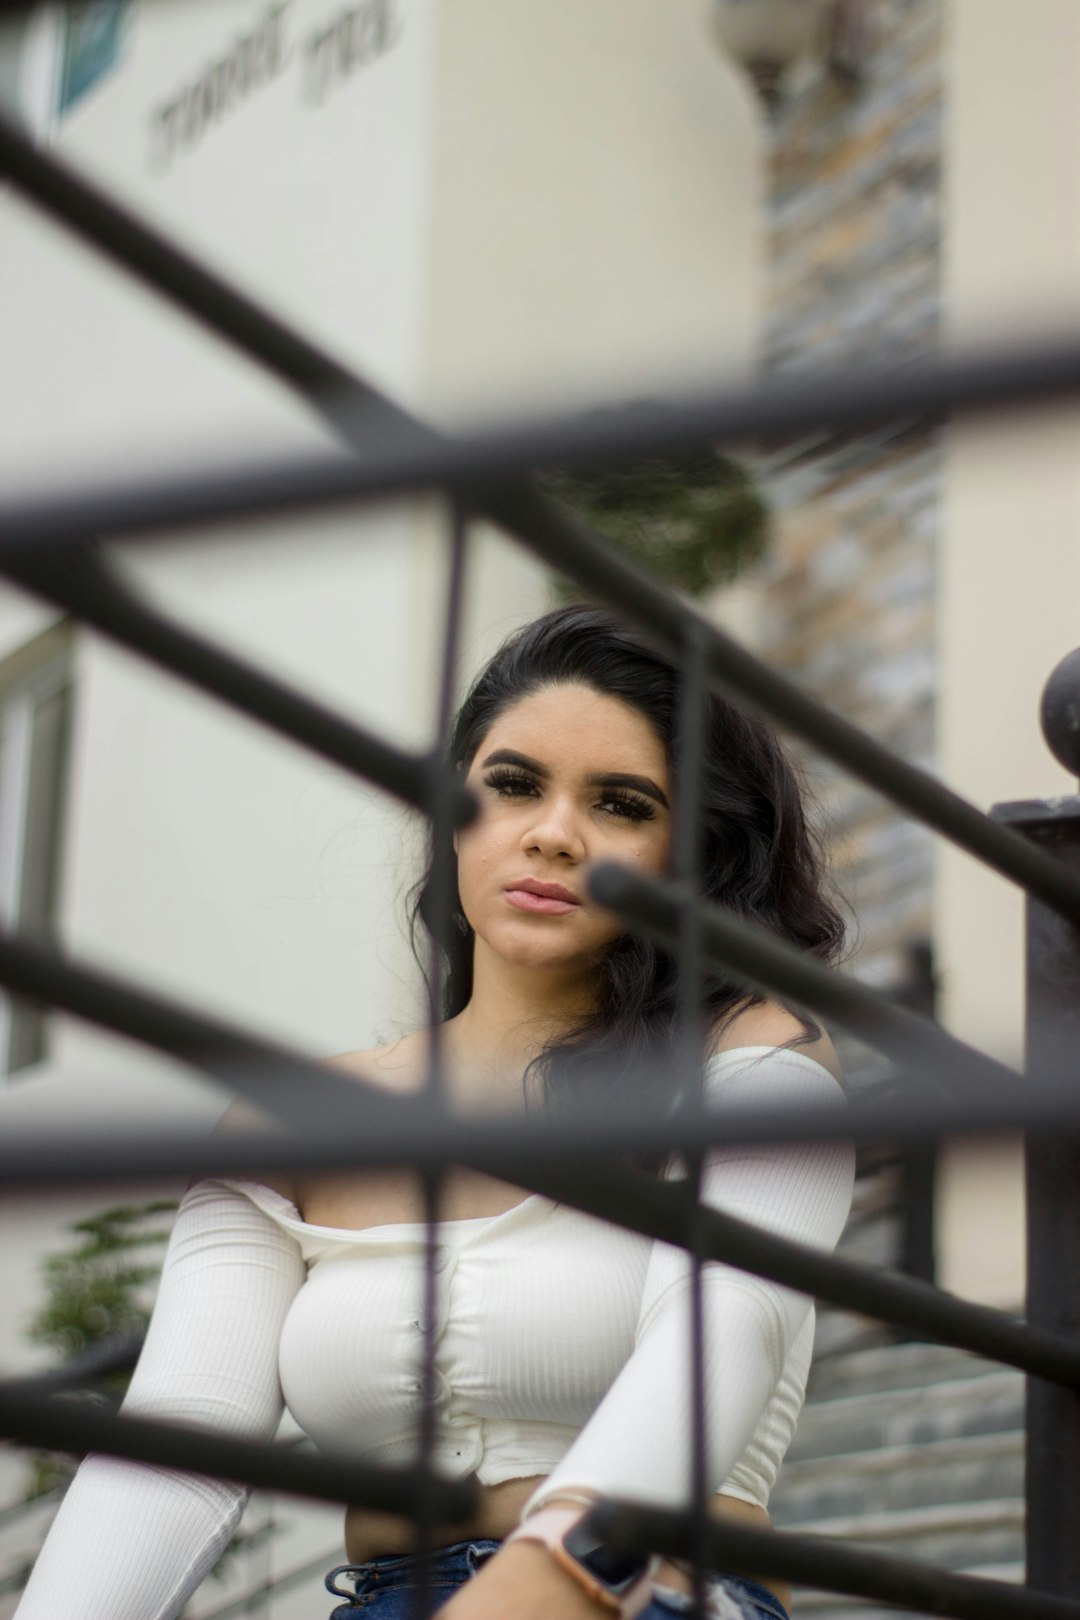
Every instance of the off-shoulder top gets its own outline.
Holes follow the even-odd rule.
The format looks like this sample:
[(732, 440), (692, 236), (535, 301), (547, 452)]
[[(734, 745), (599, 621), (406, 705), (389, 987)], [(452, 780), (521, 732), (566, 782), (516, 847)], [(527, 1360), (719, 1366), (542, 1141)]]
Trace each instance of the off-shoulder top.
[[(533, 1195), (498, 1216), (443, 1222), (436, 1258), (439, 1280), (436, 1356), (439, 1420), (434, 1462), (448, 1476), (476, 1472), (481, 1484), (543, 1475), (534, 1502), (572, 1486), (674, 1506), (686, 1500), (690, 1471), (689, 1265), (683, 1252)], [(229, 1180), (203, 1182), (186, 1194), (173, 1231), (151, 1327), (123, 1409), (251, 1437), (270, 1438), (285, 1403), (312, 1441), (374, 1461), (402, 1463), (417, 1456), (423, 1226), (398, 1224), (352, 1231), (306, 1223), (286, 1198), (259, 1184)], [(246, 1493), (228, 1484), (98, 1457), (85, 1462), (62, 1507), (17, 1613), (19, 1620), (50, 1620), (70, 1603), (76, 1570), (80, 1620), (172, 1620), (218, 1556), (238, 1520)], [(724, 1265), (705, 1267), (709, 1487), (764, 1506), (801, 1408), (813, 1342), (813, 1309), (807, 1297)], [(702, 1194), (714, 1206), (806, 1244), (833, 1246), (850, 1205), (854, 1155), (845, 1143), (714, 1148), (707, 1157)], [(742, 1048), (712, 1058), (705, 1073), (712, 1107), (844, 1105), (840, 1086), (818, 1062), (790, 1049)]]

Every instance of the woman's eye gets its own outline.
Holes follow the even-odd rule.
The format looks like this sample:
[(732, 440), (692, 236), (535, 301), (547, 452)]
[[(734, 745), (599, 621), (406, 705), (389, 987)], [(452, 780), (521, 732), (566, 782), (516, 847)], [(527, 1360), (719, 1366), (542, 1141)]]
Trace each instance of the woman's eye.
[(493, 771), (484, 778), (487, 786), (503, 797), (531, 797), (537, 792), (536, 783), (526, 775), (510, 771)]
[(601, 808), (618, 818), (636, 822), (653, 819), (655, 815), (653, 807), (647, 799), (625, 794), (607, 796), (601, 803)]

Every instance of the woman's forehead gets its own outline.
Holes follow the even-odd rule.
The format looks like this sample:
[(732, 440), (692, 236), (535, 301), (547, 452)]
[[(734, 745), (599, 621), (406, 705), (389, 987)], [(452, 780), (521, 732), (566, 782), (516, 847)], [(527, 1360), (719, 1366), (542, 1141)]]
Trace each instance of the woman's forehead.
[(627, 755), (632, 755), (640, 768), (649, 767), (654, 773), (667, 770), (666, 748), (650, 722), (640, 710), (620, 699), (575, 682), (544, 687), (519, 699), (498, 716), (483, 739), (476, 756), (480, 762), (495, 748), (512, 748), (554, 767), (561, 762), (586, 761), (590, 770), (627, 770)]

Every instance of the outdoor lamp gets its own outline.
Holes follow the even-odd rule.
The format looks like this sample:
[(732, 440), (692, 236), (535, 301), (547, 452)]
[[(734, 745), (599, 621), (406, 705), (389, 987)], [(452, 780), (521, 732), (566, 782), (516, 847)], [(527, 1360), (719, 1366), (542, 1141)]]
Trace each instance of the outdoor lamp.
[(867, 46), (865, 0), (711, 0), (715, 32), (729, 54), (749, 72), (766, 103), (775, 103), (784, 72), (802, 58), (826, 58), (833, 73), (850, 80), (858, 80)]

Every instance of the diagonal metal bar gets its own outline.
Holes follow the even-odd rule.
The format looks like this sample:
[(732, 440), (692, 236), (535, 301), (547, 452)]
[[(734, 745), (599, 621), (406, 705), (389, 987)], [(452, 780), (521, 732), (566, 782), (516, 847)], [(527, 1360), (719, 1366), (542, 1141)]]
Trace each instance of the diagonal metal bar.
[[(1074, 1388), (1080, 1388), (1080, 1345), (1072, 1337), (1035, 1329), (1001, 1312), (959, 1300), (928, 1284), (818, 1250), (778, 1236), (708, 1206), (698, 1208), (701, 1255), (768, 1278), (839, 1307), (914, 1331), (921, 1337), (973, 1352)], [(529, 1171), (529, 1184), (545, 1195), (648, 1236), (684, 1247), (688, 1199), (678, 1186), (625, 1168), (595, 1163), (591, 1166), (569, 1167), (555, 1163)]]
[[(854, 1101), (845, 1116), (813, 1107), (777, 1115), (774, 1109), (703, 1117), (698, 1110), (673, 1112), (627, 1100), (614, 1118), (608, 1110), (581, 1109), (569, 1125), (544, 1117), (522, 1121), (471, 1119), (419, 1104), (416, 1098), (370, 1086), (272, 1042), (31, 942), (0, 932), (0, 983), (26, 999), (44, 1003), (158, 1048), (214, 1076), (282, 1122), (289, 1132), (207, 1138), (204, 1133), (76, 1132), (54, 1126), (39, 1138), (25, 1128), (0, 1136), (0, 1174), (15, 1186), (58, 1177), (104, 1181), (145, 1171), (159, 1175), (299, 1167), (334, 1168), (408, 1162), (431, 1166), (468, 1158), (473, 1147), (516, 1171), (559, 1155), (578, 1162), (599, 1151), (629, 1153), (667, 1149), (683, 1153), (720, 1140), (765, 1142), (838, 1139), (911, 1141), (947, 1134), (1026, 1127), (1039, 1131), (1080, 1132), (1080, 1098), (1071, 1087), (1034, 1082), (987, 1086), (960, 1100), (922, 1094)], [(345, 1145), (330, 1125), (355, 1126), (360, 1135)], [(363, 1120), (355, 1117), (358, 1096), (363, 1098)]]
[[(1080, 1100), (1040, 1087), (962, 1103), (908, 1097), (854, 1104), (847, 1115), (811, 1106), (785, 1112), (742, 1110), (704, 1117), (621, 1104), (618, 1117), (587, 1107), (560, 1120), (498, 1121), (414, 1108), (407, 1098), (398, 1107), (355, 1083), (369, 1116), (361, 1129), (348, 1098), (343, 1112), (326, 1098), (308, 1098), (305, 1118), (288, 1129), (211, 1135), (205, 1130), (168, 1131), (90, 1127), (18, 1128), (0, 1138), (0, 1181), (12, 1189), (67, 1182), (90, 1185), (147, 1178), (256, 1176), (276, 1171), (363, 1170), (388, 1166), (438, 1167), (449, 1163), (499, 1167), (500, 1177), (525, 1186), (535, 1173), (557, 1161), (581, 1167), (598, 1155), (686, 1154), (711, 1146), (848, 1140), (860, 1143), (908, 1143), (1024, 1129), (1080, 1137)], [(318, 1067), (299, 1057), (285, 1065), (280, 1059), (270, 1081), (301, 1089)], [(266, 1101), (260, 1082), (267, 1068), (252, 1059), (249, 1077), (236, 1088), (253, 1100)], [(232, 1071), (223, 1069), (219, 1077), (231, 1082)]]
[[(974, 1091), (1023, 1084), (1018, 1072), (976, 1050), (935, 1024), (897, 1005), (885, 996), (805, 955), (794, 947), (712, 904), (697, 904), (704, 952), (711, 961), (754, 989), (775, 994), (824, 1015), (902, 1065), (910, 1066), (922, 1081), (932, 1080), (949, 1095), (970, 1095)], [(677, 886), (611, 862), (594, 865), (588, 877), (588, 891), (599, 903), (620, 915), (631, 927), (640, 927), (673, 949), (678, 942), (682, 901)]]
[[(906, 764), (859, 729), (818, 703), (744, 649), (518, 477), (471, 468), (457, 485), (471, 505), (507, 529), (537, 554), (649, 628), (676, 656), (693, 625), (704, 638), (713, 678), (832, 757), (857, 776), (1070, 920), (1080, 923), (1080, 879), (1014, 833), (997, 825), (927, 773)], [(29, 198), (296, 390), (367, 458), (397, 457), (401, 490), (421, 487), (425, 462), (431, 482), (451, 487), (450, 471), (460, 451), (394, 404), (55, 158), (39, 152), (13, 122), (0, 116), (0, 167)], [(799, 423), (843, 425), (845, 400), (852, 426), (865, 427), (876, 414), (906, 414), (920, 397), (914, 368), (877, 377), (857, 373), (830, 389), (813, 376), (735, 394), (728, 401), (738, 407), (730, 428), (741, 440), (761, 431), (793, 432)], [(1028, 353), (969, 363), (952, 375), (953, 405), (1076, 391), (1080, 386), (1080, 349), (1061, 346), (1039, 353), (1037, 366)], [(633, 455), (654, 430), (617, 415), (590, 431), (579, 426), (577, 442), (591, 457), (605, 438), (616, 456)], [(653, 448), (722, 437), (721, 422), (686, 409)], [(534, 436), (525, 465), (536, 467), (558, 460), (558, 435)], [(937, 368), (921, 380), (928, 396), (931, 382), (947, 375)], [(442, 470), (430, 478), (437, 457), (445, 458)]]
[[(428, 1097), (405, 1097), (332, 1070), (104, 976), (57, 960), (53, 952), (0, 940), (0, 982), (33, 999), (46, 998), (79, 1016), (149, 1042), (209, 1071), (276, 1115), (288, 1132), (158, 1139), (109, 1131), (101, 1142), (76, 1133), (65, 1142), (57, 1131), (0, 1138), (0, 1178), (24, 1186), (60, 1173), (68, 1181), (158, 1173), (165, 1164), (189, 1174), (282, 1168), (409, 1163), (434, 1167), (453, 1162), (467, 1164), (646, 1235), (683, 1245), (687, 1230), (687, 1200), (678, 1188), (628, 1170), (604, 1169), (595, 1156), (617, 1150), (619, 1124), (594, 1114), (592, 1122), (493, 1122), (449, 1115)], [(808, 1251), (704, 1208), (700, 1214), (703, 1255), (752, 1269), (839, 1305), (853, 1308), (1061, 1382), (1080, 1385), (1080, 1349), (1070, 1338), (1035, 1331), (1001, 1314), (952, 1299), (923, 1284)], [(711, 1121), (696, 1111), (678, 1142), (677, 1122), (666, 1125), (683, 1151), (700, 1151), (712, 1127), (722, 1140), (732, 1140), (731, 1121), (719, 1114)], [(655, 1152), (665, 1135), (653, 1116), (647, 1147)], [(963, 1121), (978, 1109), (978, 1101), (960, 1112)], [(790, 1139), (789, 1119), (778, 1127)]]
[(397, 441), (424, 442), (431, 433), (387, 398), (205, 264), (129, 210), (56, 155), (43, 153), (9, 115), (0, 114), (0, 169), (28, 199), (89, 242), (252, 361), (256, 361), (299, 394), (352, 446), (365, 443), (373, 447), (392, 433)]
[[(687, 625), (694, 625), (706, 643), (711, 684), (736, 696), (799, 736), (926, 825), (1073, 922), (1080, 921), (1080, 880), (1061, 864), (987, 816), (927, 772), (905, 762), (858, 727), (810, 697), (546, 499), (527, 490), (523, 493), (473, 489), (473, 504), (554, 567), (650, 630), (656, 640), (676, 655)], [(52, 550), (98, 535), (138, 534), (226, 515), (259, 513), (343, 501), (372, 490), (378, 482), (363, 468), (321, 460), (307, 466), (293, 478), (279, 469), (247, 470), (236, 476), (79, 492), (52, 502), (0, 504), (0, 570), (41, 593), (44, 582), (53, 590), (45, 564)], [(452, 453), (423, 451), (419, 460), (432, 459), (428, 481), (409, 473), (415, 482), (440, 483)], [(37, 575), (34, 581), (27, 572), (28, 558)]]
[(550, 564), (635, 620), (676, 657), (689, 626), (694, 625), (703, 639), (712, 681), (796, 734), (995, 871), (1022, 886), (1068, 920), (1080, 923), (1080, 878), (1061, 863), (1033, 850), (1020, 836), (1004, 841), (999, 835), (1004, 829), (926, 772), (909, 765), (856, 726), (818, 702), (734, 641), (630, 560), (622, 556), (563, 511), (525, 487), (485, 494), (484, 511)]
[(103, 1340), (77, 1356), (71, 1358), (58, 1368), (24, 1378), (4, 1380), (0, 1385), (0, 1390), (12, 1391), (16, 1386), (31, 1396), (45, 1396), (76, 1390), (113, 1373), (127, 1371), (134, 1367), (145, 1341), (145, 1331), (125, 1337)]
[(111, 1413), (77, 1399), (31, 1396), (18, 1386), (0, 1385), (0, 1436), (21, 1445), (78, 1453), (97, 1451), (132, 1460), (295, 1494), (351, 1503), (381, 1511), (410, 1514), (420, 1489), (429, 1489), (444, 1522), (462, 1523), (474, 1512), (477, 1496), (475, 1479), (428, 1481), (417, 1468), (393, 1468), (358, 1462), (343, 1455), (311, 1454), (286, 1446), (229, 1438), (171, 1423)]
[[(747, 1568), (814, 1587), (959, 1620), (1080, 1620), (1080, 1602), (982, 1577), (964, 1575), (923, 1563), (850, 1547), (838, 1539), (758, 1529), (714, 1519), (704, 1532), (710, 1568)], [(590, 1523), (603, 1535), (622, 1546), (647, 1548), (675, 1558), (688, 1556), (691, 1544), (690, 1516), (628, 1503), (605, 1501), (589, 1512)]]
[[(427, 810), (431, 768), (428, 759), (401, 750), (187, 628), (176, 625), (156, 609), (143, 602), (104, 561), (89, 551), (74, 549), (60, 557), (30, 558), (0, 567), (19, 584), (66, 610), (127, 648), (145, 656), (182, 679), (310, 751), (379, 786), (417, 808)], [(446, 785), (451, 815), (458, 826), (470, 819), (473, 803), (461, 784), (451, 777)]]

